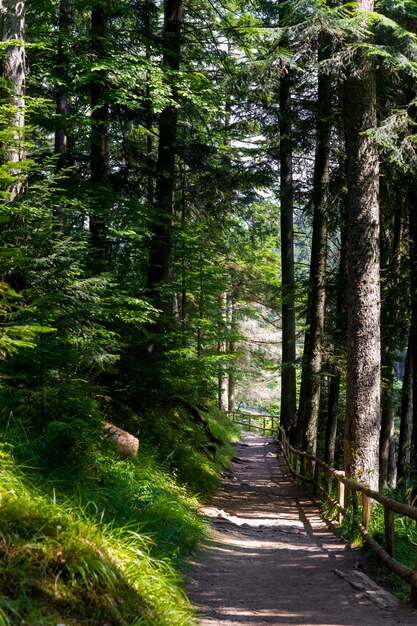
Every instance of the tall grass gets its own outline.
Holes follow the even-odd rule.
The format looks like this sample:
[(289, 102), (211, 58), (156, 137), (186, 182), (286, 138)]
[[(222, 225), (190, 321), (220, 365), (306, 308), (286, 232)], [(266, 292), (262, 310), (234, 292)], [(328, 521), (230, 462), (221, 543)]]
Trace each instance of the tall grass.
[(153, 542), (147, 535), (127, 526), (121, 528), (113, 524), (91, 520), (88, 512), (74, 500), (59, 502), (41, 494), (39, 488), (23, 477), (22, 471), (14, 465), (10, 456), (2, 449), (1, 454), (0, 481), (1, 502), (0, 511), (0, 589), (0, 624), (26, 624), (31, 626), (63, 623), (68, 624), (107, 624), (122, 625), (147, 624), (169, 626), (173, 624), (184, 625), (192, 623), (190, 607), (179, 586), (179, 577), (169, 564), (151, 556)]
[[(201, 433), (197, 434), (198, 446), (191, 435), (188, 443), (184, 437), (185, 427), (178, 433), (174, 423), (172, 432), (165, 428), (165, 443), (156, 446), (151, 437), (142, 445), (138, 458), (134, 462), (121, 459), (108, 444), (91, 445), (91, 455), (78, 462), (52, 467), (49, 461), (52, 455), (43, 454), (47, 441), (19, 438), (19, 433), (6, 433), (15, 443), (15, 453), (19, 458), (19, 464), (12, 459), (11, 446), (0, 443), (0, 626), (14, 624), (33, 626), (65, 625), (140, 626), (189, 626), (194, 623), (192, 610), (182, 588), (180, 569), (184, 558), (206, 534), (206, 528), (198, 513), (198, 501), (193, 491), (203, 496), (216, 486), (219, 472), (230, 456), (227, 446), (217, 445), (214, 453), (209, 455)], [(211, 427), (225, 440), (232, 435), (228, 425), (215, 422)], [(55, 451), (53, 459), (60, 459), (59, 451)]]

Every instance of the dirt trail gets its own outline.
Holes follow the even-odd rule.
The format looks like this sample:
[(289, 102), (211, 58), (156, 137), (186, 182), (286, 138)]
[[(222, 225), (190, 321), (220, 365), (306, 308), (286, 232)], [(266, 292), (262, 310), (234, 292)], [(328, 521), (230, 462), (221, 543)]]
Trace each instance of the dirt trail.
[[(318, 509), (305, 491), (289, 478), (282, 461), (276, 459), (277, 447), (271, 438), (247, 432), (242, 442), (236, 445), (237, 457), (212, 504), (204, 510), (211, 519), (212, 539), (201, 551), (190, 566), (188, 590), (191, 601), (199, 607), (199, 626), (291, 626), (295, 625), (358, 626), (366, 625), (385, 626), (417, 626), (417, 612), (396, 606), (396, 600), (377, 588), (372, 588), (366, 576), (366, 565), (360, 552), (351, 549), (338, 539), (320, 518)], [(344, 574), (353, 576), (357, 589), (343, 578)]]

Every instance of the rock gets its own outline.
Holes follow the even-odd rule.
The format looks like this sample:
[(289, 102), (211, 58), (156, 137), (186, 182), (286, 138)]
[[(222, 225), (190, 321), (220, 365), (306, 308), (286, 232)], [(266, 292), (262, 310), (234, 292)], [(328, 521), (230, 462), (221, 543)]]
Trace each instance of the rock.
[(132, 459), (137, 457), (139, 446), (139, 439), (126, 431), (109, 422), (105, 422), (104, 427), (106, 437), (112, 440), (115, 444), (116, 448), (120, 455)]

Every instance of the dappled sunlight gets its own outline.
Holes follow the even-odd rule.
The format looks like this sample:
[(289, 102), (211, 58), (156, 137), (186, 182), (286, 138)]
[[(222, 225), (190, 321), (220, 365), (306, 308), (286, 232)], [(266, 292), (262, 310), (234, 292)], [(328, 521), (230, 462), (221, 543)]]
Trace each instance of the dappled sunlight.
[[(191, 570), (189, 589), (192, 601), (201, 607), (200, 626), (283, 626), (287, 625), (358, 626), (392, 626), (398, 623), (397, 618), (387, 611), (383, 612), (372, 601), (372, 594), (360, 593), (334, 573), (336, 569), (353, 569), (360, 556), (339, 540), (323, 521), (310, 494), (290, 479), (281, 461), (277, 459), (275, 447), (268, 438), (248, 432), (243, 445), (237, 444), (235, 462), (218, 495), (203, 511), (213, 527), (210, 539)], [(409, 623), (403, 620), (401, 626)]]

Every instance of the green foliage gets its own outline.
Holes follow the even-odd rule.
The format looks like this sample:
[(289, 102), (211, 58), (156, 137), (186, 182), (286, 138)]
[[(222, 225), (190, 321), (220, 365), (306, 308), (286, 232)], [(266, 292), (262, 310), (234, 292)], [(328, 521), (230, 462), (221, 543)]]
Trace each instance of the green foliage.
[[(178, 586), (178, 578), (169, 564), (150, 556), (153, 542), (134, 525), (119, 526), (92, 519), (74, 498), (58, 501), (56, 492), (53, 499), (41, 494), (41, 489), (25, 478), (3, 448), (0, 478), (2, 498), (0, 510), (2, 567), (0, 573), (3, 594), (0, 601), (3, 619), (6, 624), (20, 622), (43, 625), (61, 622), (76, 625), (86, 621), (123, 625), (137, 624), (167, 626), (172, 624), (187, 625), (192, 623), (190, 608)], [(120, 502), (125, 493), (119, 494), (112, 498)], [(156, 493), (158, 486), (148, 484), (148, 488)], [(159, 477), (155, 468), (152, 478)], [(158, 481), (159, 487), (164, 479), (160, 477)], [(117, 471), (120, 481), (123, 476)]]
[(220, 414), (214, 417), (196, 408), (192, 410), (192, 416), (189, 408), (181, 402), (158, 406), (146, 420), (141, 420), (140, 429), (146, 441), (154, 446), (159, 462), (174, 472), (180, 482), (185, 484), (194, 491), (202, 495), (211, 493), (218, 485), (219, 474), (233, 455), (232, 450), (228, 443), (234, 436), (233, 428), (229, 420)]
[[(74, 509), (82, 505), (82, 515), (109, 537), (103, 561), (87, 545), (77, 545), (78, 571), (69, 548), (64, 561), (74, 563), (57, 581), (65, 604), (68, 585), (93, 602), (101, 586), (117, 589), (129, 599), (126, 610), (137, 601), (134, 576), (142, 576), (128, 556), (120, 556), (124, 574), (113, 568), (112, 555), (143, 553), (146, 564), (161, 556), (172, 560), (194, 546), (203, 533), (189, 489), (202, 495), (212, 492), (231, 453), (225, 443), (233, 434), (228, 423), (213, 414), (221, 378), (231, 375), (245, 388), (240, 397), (249, 400), (259, 378), (264, 382), (259, 403), (277, 403), (280, 359), (277, 349), (281, 306), (278, 180), (280, 141), (279, 82), (289, 74), (292, 82), (297, 301), (298, 331), (302, 332), (307, 308), (313, 179), (311, 163), (315, 148), (317, 76), (326, 73), (334, 80), (332, 103), (336, 111), (332, 130), (330, 232), (325, 361), (331, 375), (344, 368), (343, 326), (336, 318), (337, 279), (333, 276), (339, 261), (339, 240), (346, 187), (340, 88), (347, 75), (355, 74), (365, 56), (378, 72), (379, 127), (371, 134), (380, 147), (382, 177), (399, 207), (405, 194), (393, 193), (415, 169), (415, 80), (417, 57), (414, 2), (381, 0), (375, 12), (361, 12), (353, 2), (335, 6), (324, 0), (278, 3), (265, 0), (249, 5), (241, 0), (219, 2), (190, 0), (185, 8), (179, 72), (163, 66), (163, 3), (95, 0), (73, 0), (67, 27), (60, 26), (59, 3), (34, 0), (27, 5), (27, 54), (25, 158), (17, 164), (0, 162), (1, 206), (0, 279), (0, 422), (5, 440), (21, 440), (15, 454), (39, 469), (36, 475), (42, 492), (66, 493)], [(176, 107), (175, 170), (168, 278), (155, 287), (168, 312), (156, 310), (147, 277), (151, 238), (160, 225), (154, 186), (167, 172), (158, 170), (158, 138), (161, 114), (168, 107)], [(103, 422), (107, 419), (140, 434), (142, 450), (135, 464), (117, 458), (102, 442)], [(12, 84), (3, 80), (0, 122), (2, 151), (16, 143)], [(99, 126), (110, 166), (100, 182), (92, 180), (92, 128)], [(104, 49), (91, 35), (91, 7), (104, 9), (107, 24)], [(136, 623), (114, 600), (102, 610), (102, 622)], [(156, 618), (144, 599), (142, 623), (183, 623), (175, 613)], [(243, 322), (263, 330), (273, 327), (275, 334), (245, 342)], [(104, 234), (101, 250), (93, 249), (91, 226), (96, 217)], [(54, 134), (65, 130), (67, 153), (55, 154)], [(402, 321), (407, 320), (407, 271), (398, 289), (404, 292)], [(102, 87), (99, 103), (91, 103), (91, 81)], [(146, 598), (158, 592), (158, 582), (143, 582)], [(67, 113), (56, 114), (58, 96), (68, 103)], [(318, 63), (318, 51), (325, 40), (328, 54)], [(15, 195), (9, 191), (18, 180), (23, 192)], [(93, 122), (90, 114), (100, 111), (105, 119)], [(35, 540), (34, 561), (43, 562)], [(52, 528), (51, 545), (61, 540)], [(17, 553), (24, 554), (25, 546), (16, 544)], [(153, 540), (140, 539), (142, 530)]]

